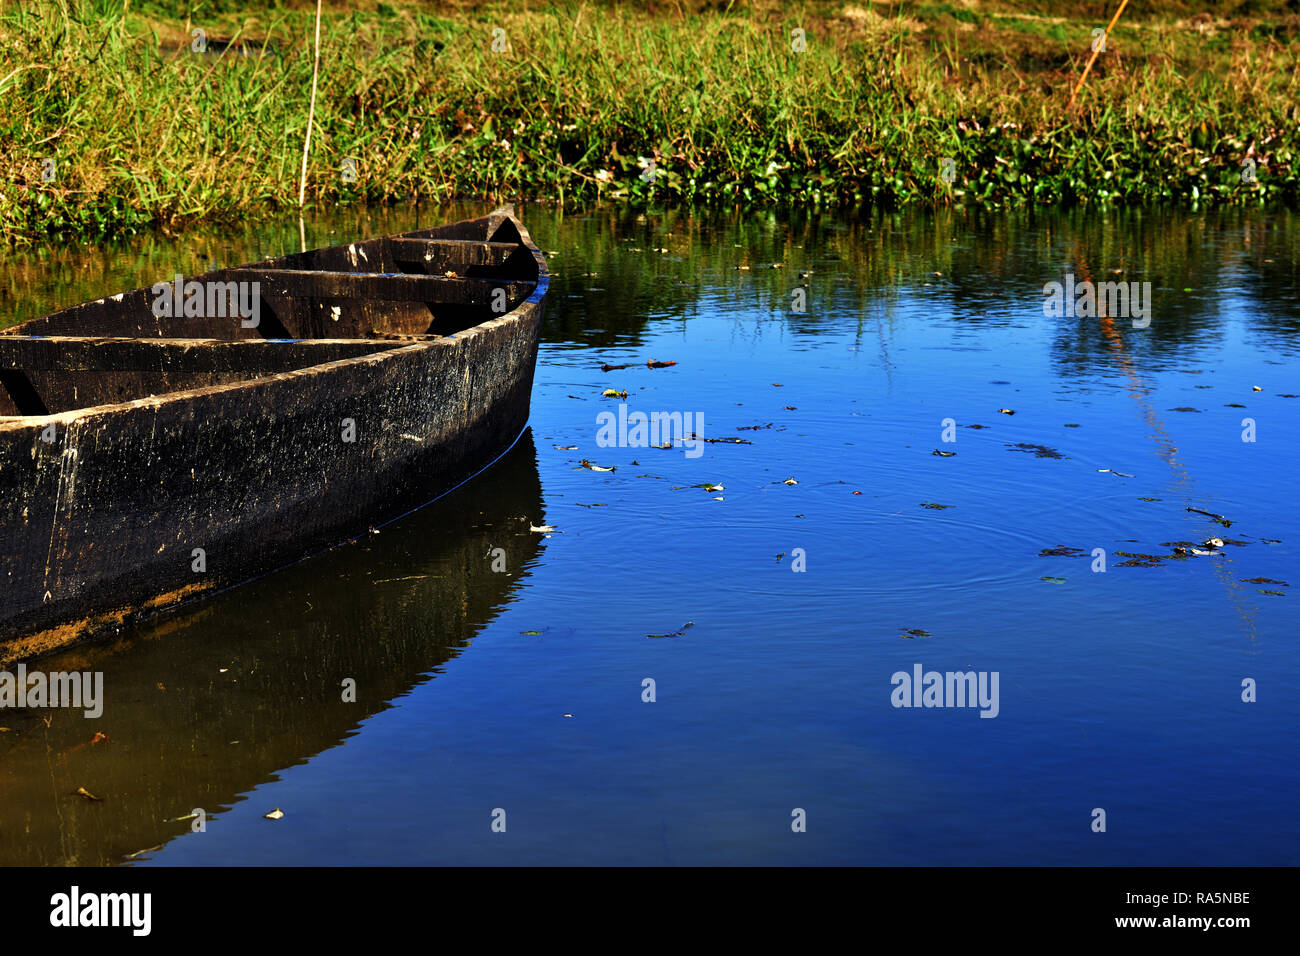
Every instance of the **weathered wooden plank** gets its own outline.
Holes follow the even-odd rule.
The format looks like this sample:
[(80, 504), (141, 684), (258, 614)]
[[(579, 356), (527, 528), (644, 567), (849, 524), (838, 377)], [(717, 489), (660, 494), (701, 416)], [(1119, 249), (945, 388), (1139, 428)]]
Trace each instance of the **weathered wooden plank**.
[[(178, 339), (0, 335), (0, 371), (9, 372), (40, 370), (72, 371), (197, 373), (202, 372), (275, 372), (292, 370), (390, 349), (410, 342), (360, 339), (255, 340)], [(15, 398), (15, 405), (30, 404)]]
[(398, 273), (363, 273), (278, 269), (269, 270), (240, 268), (212, 274), (212, 279), (222, 281), (259, 282), (261, 295), (344, 299), (357, 298), (491, 307), (496, 289), (504, 289), (509, 302), (515, 302), (530, 294), (535, 284), (527, 281), (483, 278), (452, 277)]
[(511, 255), (521, 251), (522, 247), (514, 243), (476, 241), (457, 239), (396, 237), (389, 240), (392, 257), (395, 261), (403, 263), (418, 263), (431, 273), (440, 274), (449, 271), (462, 271), (475, 267), (499, 267), (505, 264)]

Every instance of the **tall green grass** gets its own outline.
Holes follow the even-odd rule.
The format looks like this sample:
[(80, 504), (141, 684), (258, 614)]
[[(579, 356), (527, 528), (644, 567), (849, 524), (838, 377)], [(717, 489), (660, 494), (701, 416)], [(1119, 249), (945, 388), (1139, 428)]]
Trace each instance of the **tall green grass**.
[[(1294, 17), (1194, 27), (1175, 17), (1122, 21), (1073, 115), (1064, 106), (1096, 24), (1084, 3), (1071, 19), (989, 4), (945, 3), (777, 6), (660, 4), (654, 14), (624, 5), (564, 2), (538, 5), (468, 5), (438, 16), (423, 4), (378, 4), (363, 11), (326, 11), (307, 200), (316, 203), (523, 196), (582, 201), (598, 197), (723, 202), (864, 203), (1296, 203), (1298, 44)], [(312, 5), (257, 7), (230, 0), (193, 4), (189, 20), (168, 19), (163, 4), (125, 5), (99, 0), (5, 0), (0, 12), (0, 239), (24, 241), (55, 233), (97, 236), (200, 219), (231, 219), (294, 207), (311, 82)], [(191, 53), (189, 30), (197, 26), (214, 39), (254, 41), (245, 54)], [(805, 30), (807, 50), (791, 50), (793, 29)], [(346, 158), (356, 160), (357, 182), (344, 181)], [(955, 182), (940, 180), (943, 159), (951, 158)], [(1242, 182), (1242, 164), (1253, 161), (1257, 182)], [(507, 49), (493, 51), (494, 30), (503, 30)], [(54, 160), (54, 180), (41, 178), (45, 159)]]

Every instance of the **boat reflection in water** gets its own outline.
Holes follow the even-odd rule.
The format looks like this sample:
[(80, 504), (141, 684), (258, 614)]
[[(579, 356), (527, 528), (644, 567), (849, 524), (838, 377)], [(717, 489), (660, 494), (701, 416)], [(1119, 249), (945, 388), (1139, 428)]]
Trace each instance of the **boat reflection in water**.
[[(152, 622), (113, 639), (29, 662), (28, 672), (103, 672), (103, 716), (88, 720), (80, 708), (0, 710), (0, 816), (0, 865), (112, 864), (191, 832), (192, 821), (180, 819), (201, 807), (210, 818), (286, 767), (306, 762), (355, 733), (360, 723), (431, 677), (510, 602), (541, 552), (543, 536), (529, 531), (527, 520), (543, 524), (541, 487), (532, 435), (527, 430), (513, 449), (486, 472), (442, 499), (362, 539), (214, 598), (188, 614)], [(355, 680), (355, 702), (344, 701), (347, 679)]]

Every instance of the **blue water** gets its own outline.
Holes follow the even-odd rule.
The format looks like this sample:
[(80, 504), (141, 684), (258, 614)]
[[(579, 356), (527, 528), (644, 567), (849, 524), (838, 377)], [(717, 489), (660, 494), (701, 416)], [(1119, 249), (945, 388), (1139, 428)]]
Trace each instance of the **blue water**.
[[(205, 833), (174, 825), (132, 835), (152, 864), (880, 864), (1241, 865), (1300, 863), (1294, 734), (1299, 716), (1296, 594), (1300, 529), (1292, 491), (1300, 443), (1300, 297), (1296, 283), (1297, 221), (1287, 216), (924, 214), (858, 218), (599, 210), (582, 214), (520, 209), (555, 273), (534, 392), (530, 439), (513, 465), (541, 488), (536, 513), (502, 513), (485, 522), (531, 543), (508, 588), (465, 617), (466, 644), (328, 741), (253, 762), (241, 778), (214, 753), (208, 768), (168, 781), (165, 756), (202, 731), (175, 728), (175, 704), (141, 704), (133, 731), (155, 714), (162, 745), (154, 794), (181, 813), (215, 800)], [(383, 672), (386, 631), (438, 632), (426, 600), (342, 618), (297, 617), (289, 603), (371, 573), (366, 551), (293, 570), (290, 584), (224, 596), (197, 617), (88, 659), (127, 682), (145, 653), (192, 661), (194, 648), (240, 660), (250, 640), (272, 655), (281, 630)], [(1043, 284), (1115, 269), (1154, 288), (1150, 329), (1133, 329), (1127, 318), (1045, 317)], [(629, 410), (701, 413), (704, 438), (743, 438), (687, 450), (599, 446), (597, 413), (619, 409), (604, 389), (626, 390)], [(915, 666), (1000, 675), (996, 718), (971, 707), (895, 708), (891, 675)], [(263, 702), (290, 736), (317, 719), (311, 709)], [(238, 725), (217, 684), (186, 697), (185, 714), (212, 707)], [(1226, 542), (1212, 554), (1170, 557), (1215, 535)], [(1156, 566), (1123, 566), (1119, 552), (1161, 557)], [(419, 564), (424, 536), (411, 534), (402, 558)], [(518, 519), (556, 527), (549, 536), (523, 531)], [(1015, 444), (1039, 445), (1063, 457), (1039, 457)], [(1244, 679), (1256, 682), (1257, 702), (1242, 701)], [(806, 281), (807, 312), (789, 308)], [(791, 831), (795, 810), (805, 811), (807, 832)], [(1093, 832), (1094, 809), (1105, 810), (1106, 832)], [(1242, 441), (1244, 418), (1255, 421), (1255, 442)], [(438, 567), (475, 560), (471, 547)], [(1225, 516), (1228, 528), (1188, 507)]]

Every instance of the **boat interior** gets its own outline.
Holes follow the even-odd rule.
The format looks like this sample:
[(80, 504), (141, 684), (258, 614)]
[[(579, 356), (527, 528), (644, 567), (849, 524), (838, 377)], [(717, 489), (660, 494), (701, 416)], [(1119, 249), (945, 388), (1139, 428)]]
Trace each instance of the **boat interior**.
[(0, 332), (0, 420), (50, 414), (261, 377), (452, 335), (509, 312), (534, 293), (542, 269), (511, 216), (498, 213), (416, 232), (294, 254), (194, 276), (167, 279), (154, 286), (78, 305)]

